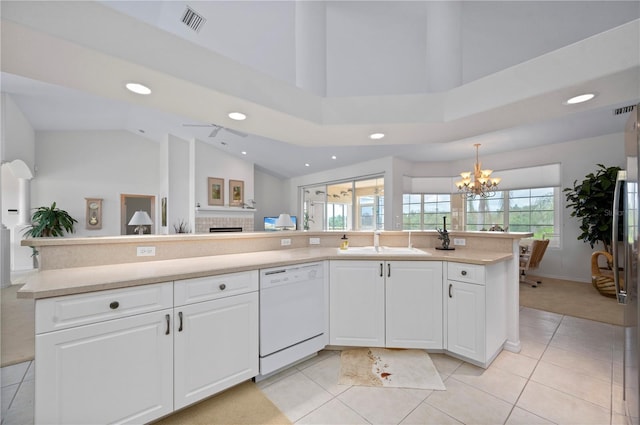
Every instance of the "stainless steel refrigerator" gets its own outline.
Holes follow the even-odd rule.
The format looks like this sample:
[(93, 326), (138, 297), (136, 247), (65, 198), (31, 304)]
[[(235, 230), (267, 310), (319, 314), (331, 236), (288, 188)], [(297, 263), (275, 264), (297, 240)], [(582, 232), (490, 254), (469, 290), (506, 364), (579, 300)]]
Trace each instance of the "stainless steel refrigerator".
[[(623, 270), (620, 274), (614, 273), (614, 277), (623, 277), (616, 280), (617, 299), (620, 304), (624, 304), (624, 396), (626, 412), (629, 424), (640, 424), (640, 371), (638, 367), (640, 362), (639, 338), (640, 309), (638, 301), (638, 246), (640, 237), (638, 224), (640, 220), (638, 204), (638, 155), (640, 141), (639, 137), (640, 133), (639, 129), (640, 105), (636, 105), (629, 118), (625, 127), (625, 150), (627, 158), (626, 170), (619, 172), (618, 178), (616, 182), (616, 194), (613, 207), (613, 244), (614, 270)], [(618, 239), (618, 224), (620, 220), (623, 227), (623, 239), (620, 244), (616, 243)], [(623, 248), (619, 253), (618, 247)]]

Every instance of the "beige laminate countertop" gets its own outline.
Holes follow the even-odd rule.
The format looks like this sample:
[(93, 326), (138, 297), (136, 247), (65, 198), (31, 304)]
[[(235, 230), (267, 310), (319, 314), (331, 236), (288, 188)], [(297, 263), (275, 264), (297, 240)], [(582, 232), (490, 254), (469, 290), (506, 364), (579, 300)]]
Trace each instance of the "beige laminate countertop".
[(37, 299), (149, 284), (184, 279), (193, 278), (266, 268), (283, 266), (305, 262), (328, 260), (341, 260), (370, 259), (374, 260), (391, 259), (395, 260), (446, 261), (485, 265), (507, 260), (513, 257), (510, 253), (460, 249), (452, 251), (442, 251), (431, 248), (419, 248), (430, 255), (398, 255), (386, 256), (382, 254), (344, 255), (339, 253), (337, 248), (299, 248), (201, 257), (98, 266), (72, 268), (40, 271), (28, 277), (26, 283), (18, 292), (18, 297)]

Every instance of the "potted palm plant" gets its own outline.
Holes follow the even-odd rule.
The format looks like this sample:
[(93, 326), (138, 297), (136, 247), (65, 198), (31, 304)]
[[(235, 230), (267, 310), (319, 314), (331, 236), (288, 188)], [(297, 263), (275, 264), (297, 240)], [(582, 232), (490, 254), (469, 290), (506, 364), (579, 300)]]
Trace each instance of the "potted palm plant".
[(67, 212), (56, 207), (56, 201), (49, 207), (39, 207), (33, 214), (31, 220), (32, 224), (27, 229), (24, 234), (27, 237), (37, 238), (38, 237), (52, 237), (63, 236), (64, 232), (73, 233), (75, 230), (74, 225), (78, 221), (70, 216)]
[[(567, 202), (566, 208), (572, 208), (571, 216), (580, 218), (580, 229), (582, 233), (576, 238), (590, 244), (592, 249), (598, 244), (602, 244), (603, 250), (592, 253), (592, 283), (601, 294), (611, 297), (615, 292), (612, 275), (612, 244), (618, 241), (612, 240), (613, 220), (612, 214), (617, 174), (621, 167), (606, 167), (601, 164), (597, 164), (597, 172), (587, 174), (582, 182), (574, 181), (573, 187), (564, 189)], [(604, 257), (607, 263), (605, 267), (599, 267), (598, 262), (599, 257)], [(617, 232), (617, 239), (621, 239), (622, 227), (620, 222)]]

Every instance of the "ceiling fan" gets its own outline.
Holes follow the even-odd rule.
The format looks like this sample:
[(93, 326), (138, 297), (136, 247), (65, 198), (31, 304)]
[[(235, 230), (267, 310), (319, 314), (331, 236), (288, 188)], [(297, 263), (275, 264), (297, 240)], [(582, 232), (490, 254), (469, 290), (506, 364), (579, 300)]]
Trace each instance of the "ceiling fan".
[(183, 126), (188, 127), (211, 127), (212, 130), (208, 137), (215, 138), (222, 129), (232, 134), (236, 135), (240, 137), (247, 137), (249, 134), (242, 132), (215, 124), (211, 123), (212, 124), (183, 124)]

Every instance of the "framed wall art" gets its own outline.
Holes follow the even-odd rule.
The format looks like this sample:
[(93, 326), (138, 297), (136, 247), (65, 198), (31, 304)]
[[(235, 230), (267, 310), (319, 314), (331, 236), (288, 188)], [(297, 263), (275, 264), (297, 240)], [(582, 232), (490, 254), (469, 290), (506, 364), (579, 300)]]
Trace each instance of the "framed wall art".
[(216, 178), (208, 177), (208, 205), (213, 206), (224, 206), (224, 178)]
[(242, 207), (244, 204), (244, 181), (240, 180), (229, 180), (229, 205), (236, 207)]
[(86, 202), (86, 229), (91, 230), (97, 230), (102, 229), (102, 198), (85, 198)]

